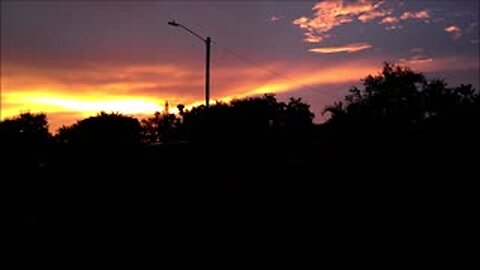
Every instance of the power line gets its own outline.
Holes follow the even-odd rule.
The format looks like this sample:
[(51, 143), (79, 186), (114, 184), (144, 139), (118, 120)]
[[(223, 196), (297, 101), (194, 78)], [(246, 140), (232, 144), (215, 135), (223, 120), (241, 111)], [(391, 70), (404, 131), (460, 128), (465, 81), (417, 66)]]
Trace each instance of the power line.
[(256, 67), (269, 73), (282, 78), (299, 85), (310, 90), (315, 90), (314, 88), (299, 82), (296, 80), (271, 69), (267, 68), (260, 64), (252, 60), (242, 56), (239, 54), (229, 49), (222, 46), (219, 46), (217, 42), (213, 41), (212, 42), (213, 44), (226, 52), (240, 60), (250, 64)]

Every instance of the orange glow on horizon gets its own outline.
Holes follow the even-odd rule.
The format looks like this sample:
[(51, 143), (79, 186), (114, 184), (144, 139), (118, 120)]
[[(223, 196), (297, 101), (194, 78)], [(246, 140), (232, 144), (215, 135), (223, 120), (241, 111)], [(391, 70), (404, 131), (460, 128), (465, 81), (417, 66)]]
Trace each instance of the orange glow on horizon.
[(65, 93), (60, 93), (45, 91), (43, 92), (16, 92), (4, 94), (4, 103), (9, 103), (16, 104), (14, 108), (2, 109), (2, 119), (17, 115), (19, 112), (26, 111), (51, 113), (62, 112), (78, 112), (87, 116), (101, 111), (116, 112), (127, 114), (148, 113), (157, 111), (163, 109), (160, 102), (150, 97), (113, 96), (87, 96), (69, 95)]
[[(63, 125), (72, 123), (86, 117), (93, 116), (102, 111), (119, 113), (136, 116), (152, 114), (157, 111), (162, 111), (164, 108), (160, 100), (150, 97), (114, 96), (81, 96), (64, 93), (60, 93), (45, 91), (40, 92), (16, 92), (4, 94), (2, 102), (16, 105), (2, 110), (1, 118), (4, 119), (14, 117), (20, 113), (27, 112), (38, 113), (42, 112), (47, 114), (51, 131), (55, 131)], [(62, 114), (67, 117), (61, 117)], [(68, 119), (73, 117), (76, 119)]]
[[(77, 120), (97, 114), (101, 111), (122, 113), (128, 115), (147, 117), (157, 111), (162, 111), (166, 100), (170, 105), (170, 112), (177, 112), (176, 105), (183, 104), (188, 108), (204, 104), (202, 73), (173, 67), (137, 66), (111, 67), (103, 66), (98, 70), (69, 72), (66, 82), (63, 71), (56, 73), (52, 71), (16, 69), (12, 66), (8, 76), (2, 76), (2, 101), (1, 120), (6, 119), (27, 111), (47, 113), (52, 132), (64, 124), (70, 124)], [(329, 85), (350, 83), (359, 84), (361, 79), (370, 74), (378, 74), (381, 70), (382, 62), (371, 59), (367, 61), (353, 61), (323, 68), (299, 65), (292, 71), (290, 63), (278, 63), (268, 68), (272, 70), (291, 70), (287, 78), (267, 76), (255, 68), (237, 68), (213, 70), (211, 94), (211, 102), (219, 101), (228, 102), (235, 98), (241, 98), (269, 93), (273, 94), (291, 92), (295, 97), (295, 90), (314, 90), (320, 94), (333, 93), (328, 91)], [(471, 63), (458, 58), (444, 58), (408, 64), (413, 68), (423, 72), (467, 68), (478, 68), (478, 63)], [(120, 73), (104, 80), (99, 80), (103, 74), (114, 74), (118, 71)], [(334, 101), (325, 99), (325, 105)]]

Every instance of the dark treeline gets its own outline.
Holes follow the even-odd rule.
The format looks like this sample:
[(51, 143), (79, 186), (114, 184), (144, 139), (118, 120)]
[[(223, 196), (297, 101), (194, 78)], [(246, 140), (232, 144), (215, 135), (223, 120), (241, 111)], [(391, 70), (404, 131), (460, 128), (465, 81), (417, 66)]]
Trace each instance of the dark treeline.
[(155, 113), (152, 117), (141, 120), (115, 113), (101, 113), (60, 129), (56, 135), (49, 134), (46, 115), (26, 113), (0, 123), (3, 217), (6, 221), (7, 262), (108, 262), (157, 263), (251, 262), (384, 263), (478, 262), (478, 198), (477, 177), (479, 141), (480, 95), (471, 85), (449, 86), (443, 80), (430, 80), (406, 67), (385, 64), (382, 73), (364, 78), (362, 88), (352, 87), (343, 101), (336, 102), (324, 110), (332, 117), (321, 125), (312, 124), (314, 116), (307, 104), (296, 98), (281, 103), (273, 95), (235, 100), (229, 103), (218, 103), (208, 108), (201, 106), (188, 110), (179, 104), (179, 114)]

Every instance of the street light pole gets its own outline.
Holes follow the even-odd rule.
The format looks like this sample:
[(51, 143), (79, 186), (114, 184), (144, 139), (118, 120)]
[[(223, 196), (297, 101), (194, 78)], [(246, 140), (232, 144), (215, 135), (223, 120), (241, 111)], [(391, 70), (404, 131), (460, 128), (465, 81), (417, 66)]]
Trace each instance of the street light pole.
[(205, 82), (205, 100), (206, 108), (210, 107), (209, 106), (210, 92), (210, 52), (211, 38), (209, 37), (207, 37), (205, 41), (206, 45), (206, 63)]
[(210, 91), (210, 53), (211, 39), (210, 37), (204, 38), (191, 30), (183, 25), (178, 23), (174, 21), (171, 21), (167, 23), (172, 26), (179, 27), (183, 28), (184, 29), (190, 33), (204, 42), (206, 46), (206, 63), (205, 68), (206, 66), (205, 77), (205, 104), (207, 108), (209, 107)]

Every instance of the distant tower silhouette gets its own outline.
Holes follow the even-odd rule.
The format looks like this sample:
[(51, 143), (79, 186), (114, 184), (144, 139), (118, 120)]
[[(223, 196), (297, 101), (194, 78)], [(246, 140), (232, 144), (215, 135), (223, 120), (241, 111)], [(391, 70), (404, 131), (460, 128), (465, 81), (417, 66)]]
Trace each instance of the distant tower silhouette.
[(164, 114), (168, 115), (169, 113), (169, 108), (168, 99), (165, 103), (164, 110)]

